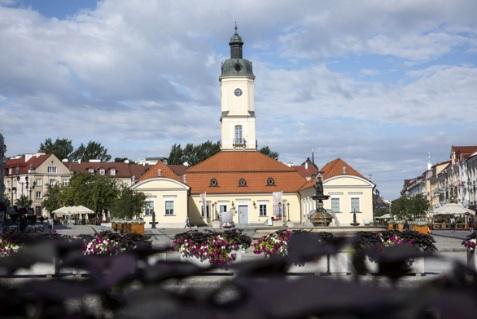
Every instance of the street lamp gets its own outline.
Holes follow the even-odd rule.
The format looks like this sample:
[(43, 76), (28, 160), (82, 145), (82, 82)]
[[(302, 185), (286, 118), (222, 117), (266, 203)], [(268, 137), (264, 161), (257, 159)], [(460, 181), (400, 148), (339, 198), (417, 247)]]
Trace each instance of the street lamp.
[(288, 201), (286, 205), (287, 205), (288, 220), (289, 223), (290, 221), (290, 204)]

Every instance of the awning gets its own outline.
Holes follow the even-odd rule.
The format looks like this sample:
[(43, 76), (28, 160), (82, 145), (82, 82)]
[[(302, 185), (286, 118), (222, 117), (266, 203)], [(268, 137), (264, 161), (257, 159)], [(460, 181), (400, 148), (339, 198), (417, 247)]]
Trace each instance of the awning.
[(92, 214), (95, 212), (94, 211), (86, 207), (79, 205), (81, 206), (65, 206), (53, 211), (53, 215), (54, 214), (58, 217), (70, 216), (77, 215), (85, 215)]
[(449, 203), (444, 205), (433, 210), (434, 211), (430, 214), (433, 216), (440, 215), (464, 215), (466, 214), (475, 215), (475, 211), (471, 209), (463, 207), (463, 205), (462, 204), (454, 203)]
[(379, 216), (375, 217), (375, 219), (391, 219), (393, 218), (391, 214), (386, 214)]

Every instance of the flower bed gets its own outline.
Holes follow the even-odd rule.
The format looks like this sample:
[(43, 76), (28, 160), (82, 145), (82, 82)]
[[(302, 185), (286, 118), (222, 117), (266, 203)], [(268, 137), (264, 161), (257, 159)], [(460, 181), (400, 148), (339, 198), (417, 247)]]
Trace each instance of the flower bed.
[(4, 257), (9, 256), (17, 252), (20, 247), (20, 246), (8, 240), (0, 238), (0, 257)]
[(117, 241), (109, 239), (105, 236), (104, 237), (98, 234), (94, 239), (88, 242), (85, 246), (83, 253), (86, 255), (98, 255), (109, 256), (116, 255), (123, 251), (120, 245)]
[[(288, 243), (293, 234), (301, 231), (297, 230), (292, 232), (286, 229), (282, 230), (279, 230), (273, 233), (264, 236), (260, 238), (253, 243), (254, 253), (258, 255), (263, 255), (269, 257), (273, 255), (277, 255), (286, 256), (288, 253)], [(333, 239), (333, 234), (328, 232), (321, 232), (317, 233), (319, 238), (319, 242), (325, 242)]]
[(474, 232), (468, 236), (467, 237), (463, 242), (462, 240), (462, 244), (468, 251), (473, 252), (475, 251), (477, 244), (477, 232)]
[(227, 265), (236, 260), (237, 252), (250, 247), (251, 240), (250, 237), (243, 234), (238, 230), (230, 230), (219, 233), (220, 232), (208, 232), (190, 231), (185, 233), (177, 234), (173, 242), (174, 248), (184, 257), (193, 257), (198, 258), (201, 262), (208, 261), (213, 265)]

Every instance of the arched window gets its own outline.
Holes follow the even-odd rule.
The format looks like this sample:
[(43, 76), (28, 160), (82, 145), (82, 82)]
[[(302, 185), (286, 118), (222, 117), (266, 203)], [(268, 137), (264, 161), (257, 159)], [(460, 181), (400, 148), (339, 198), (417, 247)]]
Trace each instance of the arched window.
[(218, 182), (216, 178), (212, 178), (210, 181), (209, 186), (212, 187), (216, 187), (218, 186)]
[(245, 187), (247, 186), (247, 182), (244, 178), (240, 178), (239, 183), (239, 187)]
[(273, 186), (275, 185), (275, 181), (273, 177), (268, 177), (266, 183), (267, 186)]

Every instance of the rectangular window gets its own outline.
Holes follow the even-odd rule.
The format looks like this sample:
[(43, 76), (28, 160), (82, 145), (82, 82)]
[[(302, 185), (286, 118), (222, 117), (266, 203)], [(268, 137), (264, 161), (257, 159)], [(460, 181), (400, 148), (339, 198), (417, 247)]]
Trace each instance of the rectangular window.
[(53, 166), (48, 166), (47, 171), (49, 173), (56, 173), (57, 171), (57, 167)]
[(42, 181), (44, 180), (40, 179), (35, 179), (35, 182), (36, 186), (42, 186)]
[(111, 176), (115, 176), (116, 174), (116, 169), (112, 169), (111, 168), (110, 173)]
[(146, 200), (145, 203), (144, 208), (144, 212), (145, 216), (152, 216), (154, 208), (154, 201), (148, 200)]
[(63, 185), (64, 186), (68, 186), (69, 183), (69, 179), (63, 179), (62, 183)]
[(55, 179), (50, 179), (49, 182), (50, 187), (51, 186), (55, 186), (57, 184), (57, 180)]
[(227, 212), (227, 205), (225, 204), (221, 204), (219, 207), (219, 211), (220, 213)]
[(360, 212), (360, 198), (353, 197), (352, 199), (351, 197), (351, 212)]
[(267, 216), (267, 205), (265, 204), (259, 204), (259, 216), (263, 217)]
[(174, 201), (166, 200), (165, 203), (165, 215), (174, 215)]
[(41, 199), (42, 197), (41, 191), (38, 191), (34, 194), (36, 195), (36, 199)]
[(332, 212), (336, 213), (340, 212), (340, 199), (338, 198), (331, 198), (331, 208)]

